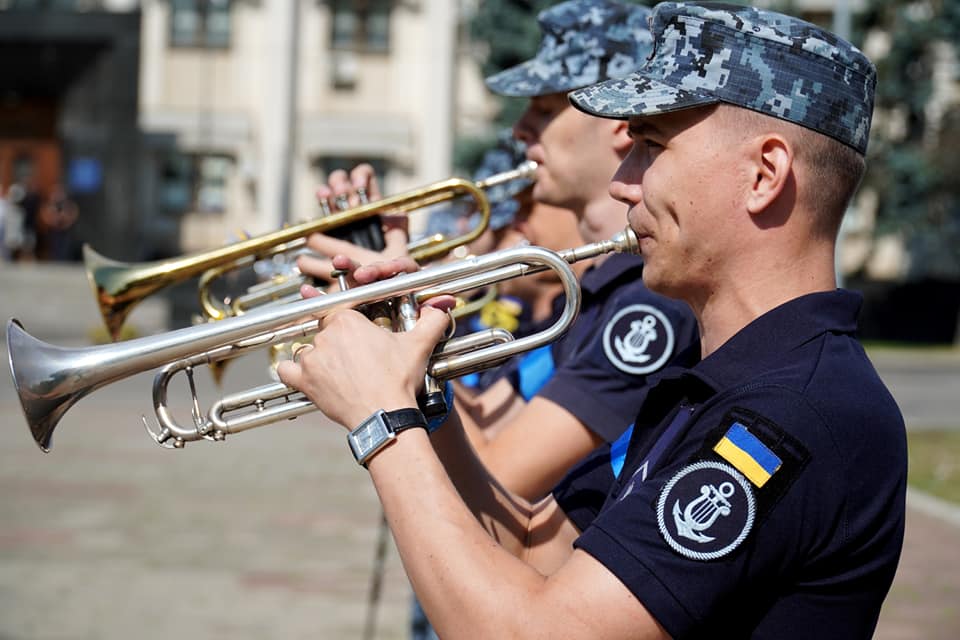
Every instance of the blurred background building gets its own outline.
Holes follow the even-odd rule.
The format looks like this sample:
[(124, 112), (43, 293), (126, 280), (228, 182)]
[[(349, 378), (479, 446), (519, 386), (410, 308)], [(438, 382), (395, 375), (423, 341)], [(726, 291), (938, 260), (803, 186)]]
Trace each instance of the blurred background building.
[(58, 182), (64, 182), (82, 212), (75, 234), (106, 255), (124, 259), (144, 259), (217, 246), (242, 233), (261, 233), (315, 214), (312, 190), (332, 170), (368, 161), (380, 170), (388, 193), (451, 175), (454, 132), (485, 127), (495, 108), (457, 35), (464, 12), (447, 0), (340, 0), (318, 1), (264, 0), (0, 0), (0, 88), (0, 178), (6, 190), (12, 182), (31, 182), (45, 200)]
[[(0, 0), (0, 184), (3, 196), (17, 198), (37, 241), (12, 253), (25, 258), (76, 258), (82, 241), (116, 259), (143, 260), (218, 246), (245, 233), (261, 233), (316, 214), (313, 191), (331, 170), (370, 161), (382, 176), (387, 194), (470, 171), (499, 128), (513, 120), (522, 102), (496, 99), (483, 88), (483, 76), (533, 55), (539, 39), (533, 15), (554, 0)], [(960, 180), (956, 180), (960, 139), (960, 74), (956, 50), (960, 37), (960, 4), (953, 0), (758, 0), (756, 4), (785, 10), (834, 29), (861, 46), (879, 65), (880, 81), (868, 176), (845, 225), (839, 270), (846, 284), (867, 294), (866, 332), (880, 339), (954, 341), (960, 300)], [(53, 202), (69, 230), (65, 242), (43, 232)]]

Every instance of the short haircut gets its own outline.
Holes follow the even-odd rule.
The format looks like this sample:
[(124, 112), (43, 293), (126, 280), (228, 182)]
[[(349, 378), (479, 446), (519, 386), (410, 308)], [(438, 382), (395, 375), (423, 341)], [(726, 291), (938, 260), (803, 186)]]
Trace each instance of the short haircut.
[(808, 177), (807, 184), (798, 187), (798, 198), (802, 206), (812, 212), (815, 217), (813, 228), (816, 233), (833, 238), (837, 235), (844, 214), (863, 177), (865, 170), (865, 157), (852, 148), (830, 137), (808, 128), (741, 107), (720, 103), (715, 111), (740, 139), (745, 135), (757, 135), (767, 132), (776, 132), (784, 136), (792, 145), (795, 162), (802, 165)]

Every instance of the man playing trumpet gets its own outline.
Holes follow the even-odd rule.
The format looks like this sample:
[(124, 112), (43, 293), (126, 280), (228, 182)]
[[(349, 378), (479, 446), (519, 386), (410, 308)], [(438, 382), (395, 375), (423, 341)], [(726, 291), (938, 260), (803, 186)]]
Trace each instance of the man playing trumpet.
[[(834, 257), (839, 223), (863, 173), (876, 76), (874, 67), (855, 47), (816, 26), (778, 13), (729, 5), (661, 3), (653, 11), (654, 55), (632, 75), (571, 93), (576, 108), (605, 118), (626, 119), (634, 142), (609, 188), (627, 207), (645, 259), (644, 281), (658, 291), (687, 300), (698, 318), (702, 359), (695, 366), (667, 371), (644, 395), (632, 437), (621, 457), (604, 447), (576, 468), (553, 494), (535, 504), (512, 494), (490, 476), (470, 449), (456, 411), (431, 435), (415, 417), (390, 438), (368, 441), (363, 458), (379, 495), (409, 578), (442, 638), (523, 637), (604, 638), (870, 638), (896, 569), (903, 536), (907, 454), (902, 416), (854, 337), (860, 296), (835, 288)], [(285, 362), (280, 377), (307, 393), (322, 411), (351, 430), (352, 441), (414, 406), (427, 358), (447, 327), (446, 315), (427, 306), (411, 332), (386, 333), (352, 310), (332, 315), (298, 364)], [(394, 262), (355, 269), (352, 277), (361, 284), (412, 266)]]
[[(631, 421), (647, 377), (663, 369), (696, 341), (696, 326), (687, 304), (648, 291), (641, 278), (644, 263), (639, 256), (616, 255), (601, 259), (581, 278), (583, 301), (580, 316), (568, 335), (528, 369), (515, 363), (511, 372), (476, 398), (458, 394), (461, 417), (480, 458), (505, 487), (530, 499), (542, 497), (573, 465), (600, 444), (616, 440)], [(527, 145), (527, 157), (539, 163), (531, 197), (538, 202), (575, 212), (583, 240), (592, 242), (609, 238), (624, 227), (623, 208), (607, 192), (608, 179), (632, 146), (625, 122), (597, 119), (573, 109), (565, 93), (592, 83), (627, 74), (649, 55), (651, 39), (646, 23), (648, 8), (604, 0), (571, 0), (547, 9), (538, 18), (544, 36), (535, 58), (486, 79), (489, 87), (498, 94), (528, 98), (527, 108), (514, 126), (514, 135)], [(379, 192), (369, 165), (360, 165), (350, 173), (332, 174), (329, 185), (318, 190), (322, 199), (355, 201), (358, 186), (375, 195)], [(324, 255), (347, 254), (359, 263), (398, 255), (406, 240), (398, 236), (381, 256), (353, 249), (346, 243), (315, 235), (310, 246)], [(300, 260), (301, 269), (319, 278), (329, 273), (329, 263)]]

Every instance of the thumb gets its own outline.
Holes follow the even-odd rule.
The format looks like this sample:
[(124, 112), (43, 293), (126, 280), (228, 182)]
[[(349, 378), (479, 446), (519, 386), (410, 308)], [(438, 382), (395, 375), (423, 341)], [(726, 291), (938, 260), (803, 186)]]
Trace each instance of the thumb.
[(326, 256), (333, 256), (339, 254), (350, 254), (352, 250), (356, 249), (355, 245), (343, 240), (319, 233), (314, 233), (309, 236), (307, 244), (309, 248), (316, 252)]
[(300, 294), (302, 298), (307, 299), (317, 297), (324, 293), (312, 285), (304, 284), (300, 288)]
[(444, 338), (450, 323), (450, 317), (445, 311), (427, 306), (423, 306), (420, 311), (420, 318), (414, 327), (409, 333), (414, 334), (418, 342), (424, 344), (428, 344), (430, 351)]
[(284, 360), (279, 362), (276, 368), (276, 373), (282, 383), (301, 391), (303, 383), (303, 372), (300, 364), (292, 360)]

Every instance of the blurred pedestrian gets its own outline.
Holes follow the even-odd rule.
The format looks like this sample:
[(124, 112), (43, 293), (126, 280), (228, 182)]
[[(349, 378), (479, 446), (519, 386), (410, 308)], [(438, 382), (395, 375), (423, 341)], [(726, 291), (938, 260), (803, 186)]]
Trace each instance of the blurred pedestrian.
[(0, 217), (3, 226), (2, 239), (2, 249), (4, 260), (15, 261), (19, 258), (25, 242), (24, 233), (24, 213), (20, 205), (24, 192), (22, 185), (18, 183), (12, 183), (0, 199)]
[(47, 203), (42, 210), (40, 225), (42, 242), (40, 254), (43, 259), (54, 261), (67, 261), (73, 259), (73, 235), (72, 230), (79, 216), (78, 205), (70, 199), (62, 185), (58, 184), (53, 189), (52, 193)]

